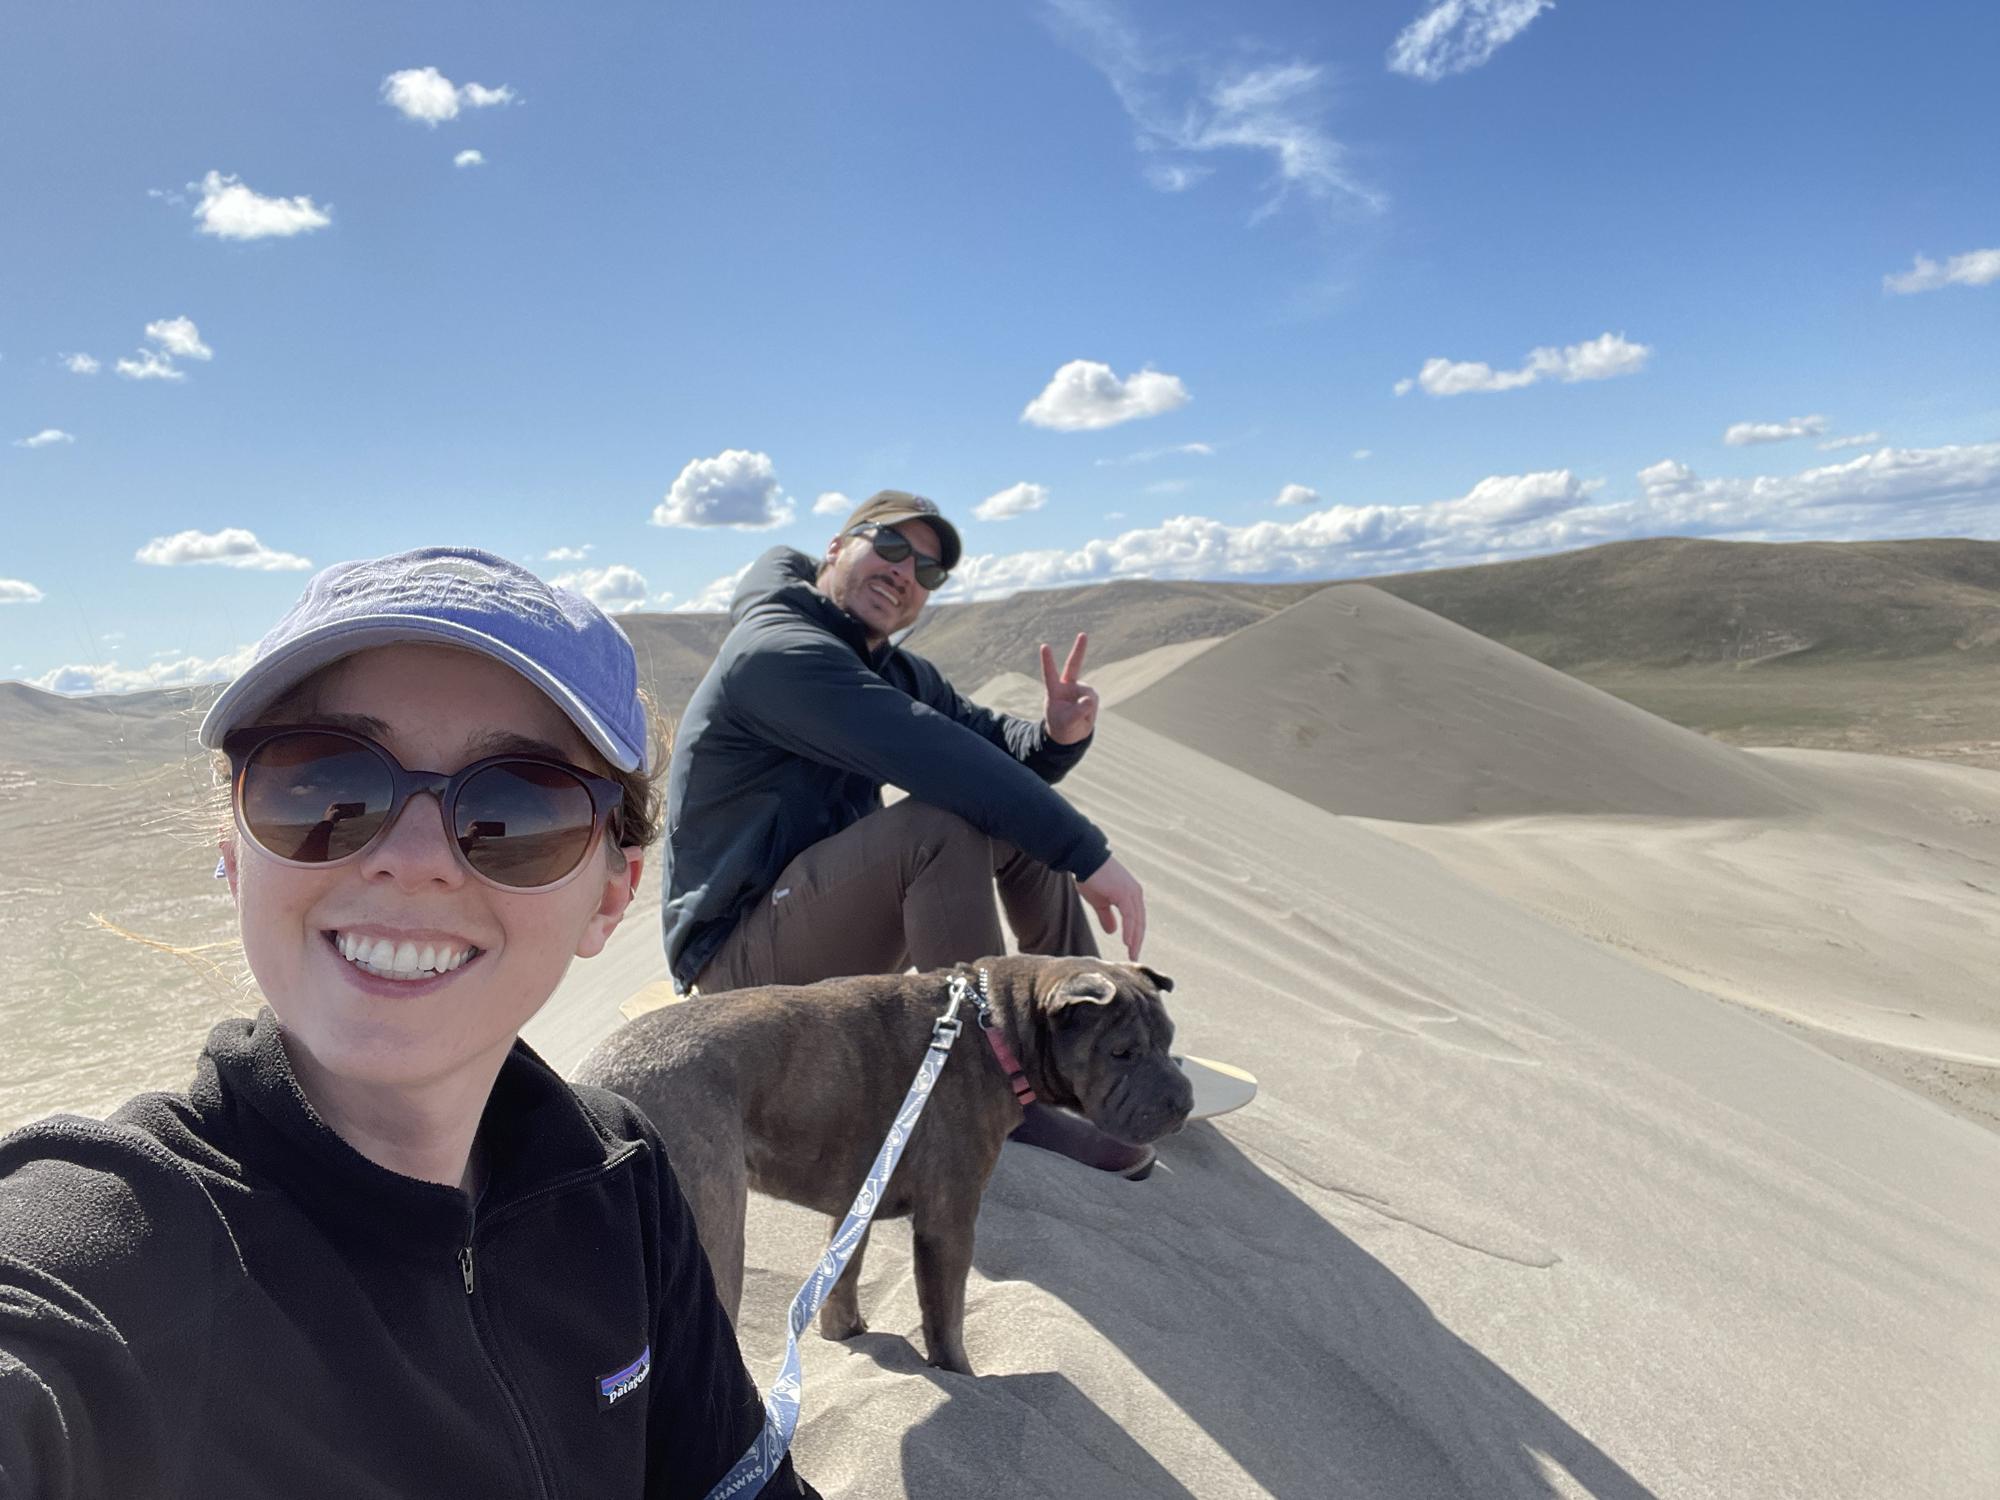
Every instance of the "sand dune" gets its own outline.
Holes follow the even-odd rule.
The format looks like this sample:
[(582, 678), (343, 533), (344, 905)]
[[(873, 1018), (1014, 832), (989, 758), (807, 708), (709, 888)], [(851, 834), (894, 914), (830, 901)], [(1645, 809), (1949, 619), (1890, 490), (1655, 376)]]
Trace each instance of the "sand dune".
[(1353, 584), (1324, 590), (1222, 641), (1191, 664), (1124, 702), (1120, 714), (1332, 811), (1421, 823), (1506, 814), (1583, 813), (1733, 816), (1781, 812), (1792, 804), (1780, 780), (1741, 753), (1669, 724), (1506, 648), (1378, 590)]

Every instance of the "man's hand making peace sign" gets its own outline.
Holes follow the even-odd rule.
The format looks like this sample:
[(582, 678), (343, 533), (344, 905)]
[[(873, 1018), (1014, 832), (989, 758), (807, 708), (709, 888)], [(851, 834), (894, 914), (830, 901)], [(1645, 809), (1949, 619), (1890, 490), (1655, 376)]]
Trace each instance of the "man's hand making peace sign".
[(1045, 643), (1040, 646), (1040, 659), (1047, 697), (1044, 720), (1051, 737), (1060, 744), (1074, 744), (1093, 733), (1098, 706), (1098, 692), (1078, 679), (1087, 646), (1087, 635), (1079, 632), (1059, 676), (1051, 647)]
[[(1074, 744), (1093, 733), (1099, 703), (1097, 691), (1078, 679), (1087, 646), (1087, 635), (1079, 632), (1059, 675), (1051, 648), (1044, 642), (1039, 651), (1047, 698), (1044, 720), (1051, 738), (1063, 744)], [(1147, 928), (1143, 890), (1136, 878), (1115, 858), (1109, 858), (1095, 871), (1078, 882), (1079, 893), (1094, 910), (1103, 929), (1109, 934), (1121, 934), (1130, 959), (1137, 961)]]

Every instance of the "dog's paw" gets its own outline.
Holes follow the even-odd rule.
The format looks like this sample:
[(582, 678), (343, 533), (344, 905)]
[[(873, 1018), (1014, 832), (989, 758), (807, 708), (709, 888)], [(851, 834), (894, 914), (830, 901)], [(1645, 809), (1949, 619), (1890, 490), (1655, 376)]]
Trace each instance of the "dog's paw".
[(868, 1324), (858, 1312), (850, 1316), (835, 1316), (832, 1307), (824, 1307), (818, 1320), (820, 1334), (825, 1339), (838, 1342), (856, 1337), (869, 1331)]

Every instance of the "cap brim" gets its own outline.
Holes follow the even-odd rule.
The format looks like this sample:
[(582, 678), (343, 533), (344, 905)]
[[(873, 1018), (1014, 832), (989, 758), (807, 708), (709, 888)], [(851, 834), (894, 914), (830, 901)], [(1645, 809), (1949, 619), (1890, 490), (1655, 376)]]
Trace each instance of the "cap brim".
[(629, 772), (643, 768), (646, 747), (625, 745), (575, 694), (533, 660), (506, 643), (472, 628), (421, 616), (383, 615), (334, 622), (303, 634), (254, 663), (227, 686), (205, 715), (198, 733), (201, 746), (218, 749), (227, 733), (252, 721), (299, 682), (322, 667), (361, 650), (397, 643), (448, 644), (477, 652), (517, 671), (554, 702), (601, 755), (617, 770)]

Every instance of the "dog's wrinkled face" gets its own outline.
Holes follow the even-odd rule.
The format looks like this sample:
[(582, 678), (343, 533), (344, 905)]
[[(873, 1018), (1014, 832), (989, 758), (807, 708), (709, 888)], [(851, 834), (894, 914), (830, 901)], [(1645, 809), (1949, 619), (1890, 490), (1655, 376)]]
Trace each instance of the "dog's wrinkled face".
[(1192, 1088), (1169, 1052), (1174, 1029), (1160, 995), (1173, 987), (1171, 979), (1146, 966), (1091, 960), (1077, 960), (1050, 967), (1036, 997), (1047, 1028), (1047, 1063), (1068, 1084), (1080, 1111), (1106, 1132), (1135, 1144), (1149, 1143), (1181, 1127), (1192, 1105)]

